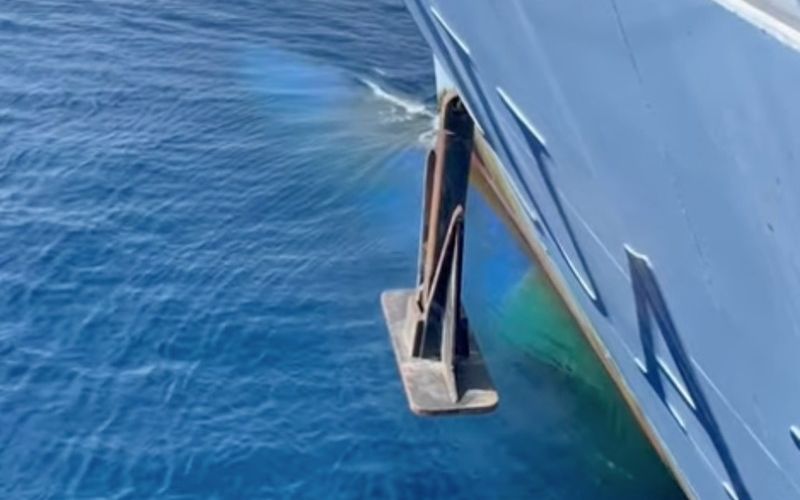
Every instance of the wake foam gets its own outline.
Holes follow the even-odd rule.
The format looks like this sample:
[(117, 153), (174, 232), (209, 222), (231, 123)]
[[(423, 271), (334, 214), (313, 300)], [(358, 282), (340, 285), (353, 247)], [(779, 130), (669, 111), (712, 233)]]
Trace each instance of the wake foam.
[(425, 148), (432, 148), (435, 141), (437, 125), (437, 114), (424, 104), (386, 89), (370, 79), (358, 77), (358, 81), (370, 90), (376, 100), (389, 105), (386, 110), (379, 110), (377, 114), (385, 125), (401, 124), (405, 123), (404, 127), (409, 127), (411, 123), (419, 131), (417, 140), (419, 144)]
[(409, 115), (420, 116), (435, 117), (435, 113), (428, 109), (424, 104), (416, 102), (404, 97), (386, 90), (376, 83), (366, 78), (359, 78), (360, 81), (372, 91), (374, 96), (393, 105), (403, 110)]

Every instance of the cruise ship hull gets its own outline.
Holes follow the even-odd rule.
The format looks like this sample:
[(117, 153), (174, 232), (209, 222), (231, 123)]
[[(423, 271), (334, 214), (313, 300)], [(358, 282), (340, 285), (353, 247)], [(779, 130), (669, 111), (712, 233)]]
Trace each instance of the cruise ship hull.
[(440, 89), (453, 88), (462, 96), (478, 128), (476, 171), (536, 261), (545, 269), (652, 442), (687, 494), (702, 499), (800, 498), (800, 275), (800, 199), (800, 99), (795, 97), (800, 80), (800, 62), (791, 7), (707, 0), (578, 2), (519, 2), (406, 0), (409, 8), (434, 52)]

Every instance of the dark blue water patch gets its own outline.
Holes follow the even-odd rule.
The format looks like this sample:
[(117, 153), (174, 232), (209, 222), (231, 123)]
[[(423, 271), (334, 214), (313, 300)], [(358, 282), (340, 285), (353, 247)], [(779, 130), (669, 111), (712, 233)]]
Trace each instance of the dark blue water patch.
[(531, 270), (515, 245), (475, 192), (471, 194), (467, 282), (471, 311), (505, 399), (498, 414), (474, 419), (420, 420), (407, 411), (377, 300), (381, 290), (414, 282), (424, 148), (420, 138), (430, 131), (432, 83), (429, 56), (399, 2), (348, 1), (330, 5), (325, 2), (91, 2), (79, 7), (67, 2), (7, 2), (0, 23), (0, 221), (0, 498), (391, 498), (448, 497), (638, 498), (648, 485), (628, 481), (623, 489), (598, 490), (598, 477), (575, 445), (581, 405), (567, 395), (570, 381), (501, 333), (509, 296)]

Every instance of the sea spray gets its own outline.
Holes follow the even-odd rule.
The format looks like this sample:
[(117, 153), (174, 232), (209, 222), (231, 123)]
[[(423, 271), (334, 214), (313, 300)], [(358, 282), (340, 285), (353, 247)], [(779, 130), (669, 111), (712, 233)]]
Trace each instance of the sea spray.
[[(261, 112), (278, 119), (301, 132), (311, 129), (323, 130), (319, 137), (340, 141), (353, 148), (373, 148), (381, 150), (380, 154), (390, 150), (396, 151), (406, 148), (425, 148), (431, 146), (435, 125), (435, 112), (425, 104), (394, 90), (389, 86), (344, 70), (309, 57), (293, 54), (279, 49), (262, 48), (248, 52), (243, 59), (242, 73), (252, 92), (260, 96)], [(297, 137), (307, 137), (299, 132)]]

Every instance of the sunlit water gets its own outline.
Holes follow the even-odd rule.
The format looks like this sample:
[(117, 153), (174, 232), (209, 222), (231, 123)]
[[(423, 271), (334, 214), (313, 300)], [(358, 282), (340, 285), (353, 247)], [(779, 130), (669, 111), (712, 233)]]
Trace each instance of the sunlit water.
[(433, 121), (432, 67), (424, 44), (399, 1), (111, 1), (4, 1), (0, 14), (0, 498), (673, 498), (676, 490), (546, 284), (477, 193), (470, 193), (465, 299), (502, 399), (498, 412), (478, 418), (418, 419), (407, 410), (380, 310), (379, 291), (413, 283), (417, 246), (421, 168)]

